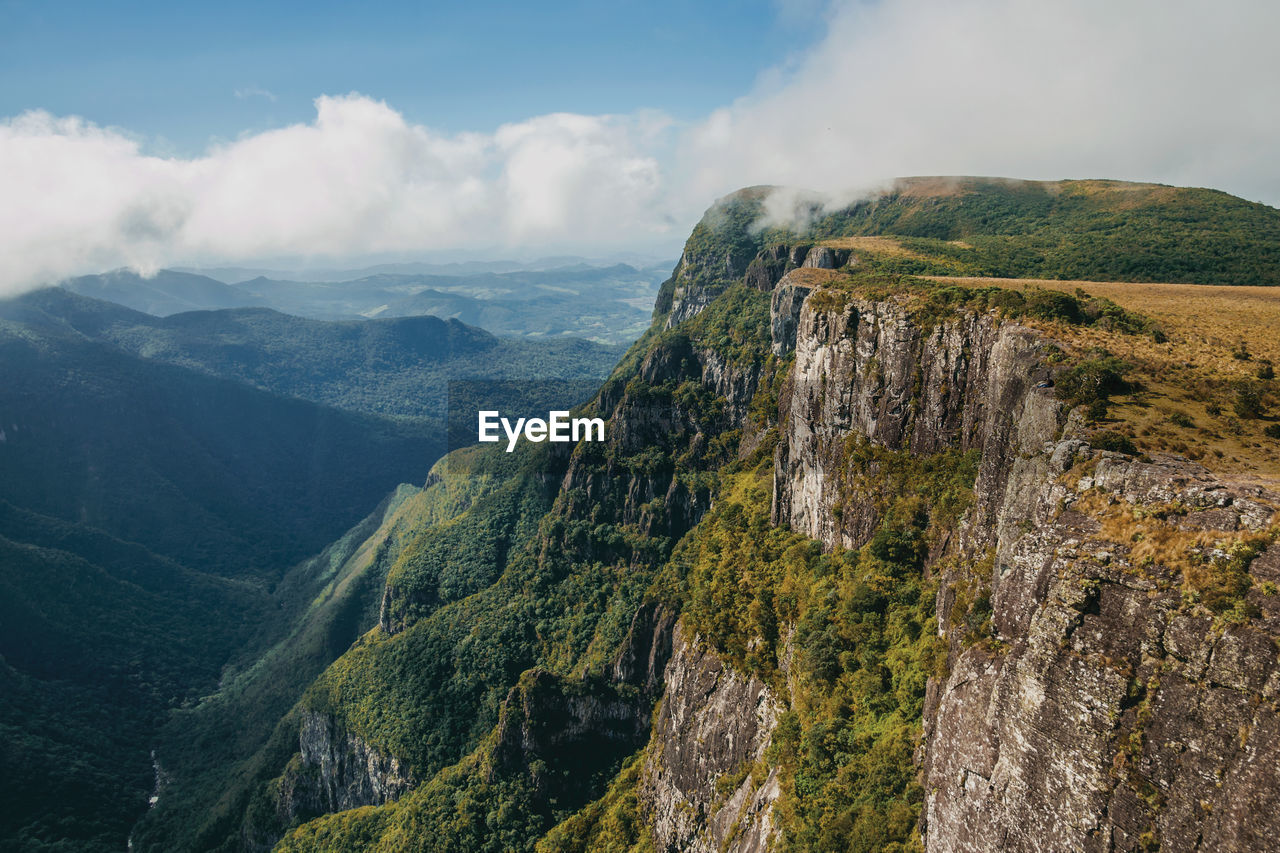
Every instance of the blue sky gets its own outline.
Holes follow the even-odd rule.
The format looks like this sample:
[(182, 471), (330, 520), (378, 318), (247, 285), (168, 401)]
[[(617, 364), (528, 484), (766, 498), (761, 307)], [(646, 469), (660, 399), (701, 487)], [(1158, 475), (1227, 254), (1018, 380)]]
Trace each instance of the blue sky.
[(496, 257), (635, 252), (670, 258), (714, 199), (743, 186), (769, 184), (823, 191), (835, 205), (873, 196), (897, 175), (986, 175), (1025, 179), (1110, 178), (1218, 188), (1255, 201), (1280, 205), (1280, 50), (1280, 4), (1270, 0), (1062, 0), (782, 0), (427, 4), (245, 3), (82, 3), (0, 0), (0, 294), (104, 269), (295, 262), (303, 266), (436, 257), (449, 253)]
[(444, 131), (490, 130), (500, 124), (550, 112), (627, 113), (640, 109), (660, 110), (677, 119), (693, 120), (749, 91), (758, 74), (811, 43), (823, 30), (818, 4), (781, 6), (760, 0), (696, 2), (689, 0), (604, 0), (550, 3), (506, 2), (407, 3), (126, 2), (121, 3), (3, 0), (0, 4), (0, 117), (38, 108), (60, 115), (72, 114), (147, 137), (149, 145), (189, 155), (209, 142), (312, 118), (314, 97), (357, 91), (389, 102), (410, 120)]

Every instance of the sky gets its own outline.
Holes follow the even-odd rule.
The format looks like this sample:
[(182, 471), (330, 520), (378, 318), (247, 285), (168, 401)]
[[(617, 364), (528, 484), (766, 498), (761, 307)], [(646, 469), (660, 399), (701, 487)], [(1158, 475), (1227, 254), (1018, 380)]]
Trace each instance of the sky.
[(824, 191), (842, 203), (873, 192), (895, 175), (978, 174), (1033, 179), (1107, 177), (1219, 188), (1265, 204), (1280, 205), (1280, 54), (1271, 42), (1280, 30), (1280, 5), (1266, 0), (1062, 0), (822, 0), (497, 3), (85, 3), (0, 0), (0, 293), (12, 293), (72, 275), (129, 266), (147, 272), (166, 266), (436, 258), (461, 252), (490, 257), (631, 251), (674, 257), (696, 219), (715, 198), (742, 186), (767, 183)]

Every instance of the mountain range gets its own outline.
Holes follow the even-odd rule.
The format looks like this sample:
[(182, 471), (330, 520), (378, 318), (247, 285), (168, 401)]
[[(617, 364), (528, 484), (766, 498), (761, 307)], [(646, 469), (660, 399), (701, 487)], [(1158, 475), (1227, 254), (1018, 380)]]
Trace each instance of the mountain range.
[[(0, 835), (21, 849), (248, 850), (626, 851), (1264, 849), (1276, 831), (1280, 662), (1280, 393), (1274, 383), (1280, 290), (1254, 286), (1280, 282), (1280, 211), (1212, 191), (1110, 181), (1025, 182), (938, 177), (905, 181), (842, 208), (800, 193), (792, 215), (779, 220), (770, 188), (749, 188), (717, 201), (693, 230), (643, 332), (624, 353), (579, 343), (500, 339), (455, 322), (421, 317), (321, 322), (250, 308), (153, 317), (55, 289), (4, 305), (2, 364), (20, 380), (0, 401), (5, 492), (0, 544), (8, 549), (0, 673), (7, 811)], [(441, 434), (438, 405), (411, 398), (454, 363), (508, 366), (515, 381), (538, 359), (580, 360), (595, 354), (580, 412), (607, 420), (605, 442), (455, 448), (424, 471), (395, 454)]]
[(492, 271), (467, 268), (453, 275), (380, 271), (347, 280), (300, 281), (257, 276), (230, 284), (197, 273), (161, 270), (149, 278), (126, 270), (69, 279), (61, 287), (79, 295), (110, 301), (158, 316), (198, 310), (252, 307), (266, 307), (297, 316), (321, 319), (356, 319), (430, 315), (477, 325), (499, 335), (531, 337), (577, 337), (613, 344), (629, 342), (644, 329), (657, 285), (666, 277), (671, 265), (638, 269), (622, 263), (602, 268), (581, 263), (554, 268)]
[[(203, 311), (158, 317), (54, 287), (0, 303), (0, 588), (0, 676), (4, 681), (4, 820), (0, 837), (22, 849), (69, 843), (80, 849), (118, 849), (156, 782), (148, 755), (168, 715), (202, 700), (240, 657), (260, 655), (293, 628), (293, 618), (323, 592), (323, 582), (288, 580), (300, 561), (312, 558), (377, 509), (403, 483), (421, 483), (450, 442), (447, 413), (450, 390), (499, 409), (542, 412), (584, 400), (617, 358), (618, 349), (578, 340), (512, 340), (436, 317), (334, 322), (301, 319), (263, 308)], [(339, 637), (324, 663), (353, 640), (348, 614), (337, 613)], [(475, 441), (475, 424), (464, 418), (452, 440)]]

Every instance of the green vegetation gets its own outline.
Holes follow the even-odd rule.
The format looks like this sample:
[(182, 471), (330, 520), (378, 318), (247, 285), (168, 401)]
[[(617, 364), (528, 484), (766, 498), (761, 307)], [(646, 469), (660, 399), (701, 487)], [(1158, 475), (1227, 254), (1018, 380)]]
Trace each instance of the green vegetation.
[(656, 853), (648, 823), (640, 813), (636, 790), (646, 753), (641, 752), (629, 759), (617, 774), (604, 797), (591, 803), (555, 827), (537, 842), (536, 853)]
[(6, 849), (117, 851), (143, 810), (154, 782), (148, 751), (167, 708), (194, 703), (217, 678), (219, 667), (266, 610), (261, 599), (239, 585), (193, 572), (142, 548), (90, 528), (27, 512), (0, 501), (0, 716), (4, 773), (0, 774), (0, 835)]
[(377, 511), (315, 557), (297, 565), (281, 582), (275, 594), (290, 629), (261, 654), (245, 658), (223, 673), (219, 690), (196, 705), (173, 712), (159, 735), (158, 749), (171, 776), (159, 802), (133, 831), (136, 847), (171, 847), (176, 837), (195, 849), (217, 848), (240, 834), (243, 817), (253, 798), (297, 749), (298, 719), (290, 710), (309, 684), (376, 620), (386, 574), (416, 526), (446, 520), (489, 485), (484, 478), (440, 477), (448, 468), (443, 461), (433, 468), (432, 482), (424, 491), (403, 485)]
[(976, 178), (903, 180), (887, 195), (858, 203), (820, 219), (810, 233), (812, 237), (899, 236), (908, 255), (886, 254), (867, 259), (874, 269), (893, 273), (1121, 281), (1189, 282), (1211, 284), (1280, 284), (1280, 211), (1216, 191), (1108, 181), (1025, 182)]
[[(239, 836), (246, 801), (297, 747), (297, 721), (287, 713), (309, 683), (376, 621), (385, 575), (399, 554), (389, 524), (427, 525), (455, 513), (475, 495), (457, 489), (435, 510), (405, 490), (364, 523), (360, 519), (403, 482), (422, 482), (444, 446), (441, 424), (445, 378), (565, 369), (575, 377), (602, 376), (617, 350), (576, 342), (504, 342), (479, 331), (433, 319), (362, 324), (303, 321), (266, 311), (210, 312), (161, 320), (61, 291), (45, 291), (0, 304), (0, 551), (0, 670), (6, 686), (0, 721), (8, 745), (1, 794), (16, 807), (3, 810), (0, 840), (21, 839), (20, 849), (118, 850), (140, 817), (136, 844), (174, 850), (176, 837), (203, 850)], [(571, 384), (477, 387), (494, 406), (565, 405), (564, 395), (590, 392)], [(157, 747), (168, 778), (158, 808), (146, 810), (156, 780), (150, 754)], [(474, 492), (510, 475), (502, 458), (469, 487)], [(360, 551), (366, 539), (376, 534), (381, 552)], [(344, 409), (300, 398), (327, 396)], [(396, 408), (395, 418), (369, 413), (380, 408)], [(406, 499), (419, 510), (396, 514)]]
[(843, 311), (849, 295), (872, 300), (895, 298), (905, 301), (917, 322), (927, 329), (946, 319), (968, 313), (994, 311), (1008, 319), (1030, 319), (1135, 335), (1147, 335), (1162, 341), (1164, 334), (1150, 318), (1121, 307), (1109, 299), (1092, 296), (1080, 289), (1073, 294), (1037, 287), (1019, 290), (996, 286), (971, 287), (912, 276), (863, 270), (854, 268), (831, 280), (810, 297), (810, 303), (817, 311)]
[(0, 421), (7, 429), (0, 461), (0, 499), (48, 516), (91, 526), (199, 570), (273, 584), (289, 565), (320, 550), (365, 515), (401, 482), (420, 482), (443, 449), (439, 436), (412, 422), (341, 411), (135, 356), (68, 332), (0, 322), (0, 360), (6, 367), (6, 380), (0, 387)]
[[(844, 459), (848, 498), (872, 509), (880, 522), (868, 544), (859, 550), (823, 553), (819, 543), (769, 524), (770, 464), (761, 461), (733, 473), (721, 489), (716, 508), (680, 546), (657, 588), (659, 594), (681, 603), (688, 625), (710, 641), (735, 668), (760, 674), (793, 703), (775, 733), (767, 761), (783, 770), (783, 796), (776, 810), (787, 849), (909, 850), (918, 847), (916, 821), (922, 799), (911, 757), (918, 740), (925, 681), (941, 667), (945, 654), (936, 632), (933, 585), (922, 574), (927, 545), (955, 524), (971, 500), (977, 454), (954, 451), (919, 457), (855, 441)], [(781, 670), (782, 644), (790, 627), (796, 654), (789, 683)]]
[(770, 296), (740, 284), (735, 284), (728, 287), (715, 303), (683, 326), (680, 330), (701, 345), (714, 351), (731, 364), (748, 365), (755, 363), (770, 350)]
[(1070, 405), (1092, 405), (1099, 402), (1105, 403), (1112, 395), (1130, 391), (1130, 384), (1123, 378), (1126, 366), (1123, 362), (1104, 352), (1059, 371), (1055, 378), (1055, 394)]

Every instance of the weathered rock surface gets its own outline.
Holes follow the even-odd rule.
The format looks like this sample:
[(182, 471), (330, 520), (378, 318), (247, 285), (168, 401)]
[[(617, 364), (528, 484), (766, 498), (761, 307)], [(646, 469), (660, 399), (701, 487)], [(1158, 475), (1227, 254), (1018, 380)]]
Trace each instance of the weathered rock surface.
[[(923, 454), (949, 447), (981, 450), (976, 502), (949, 553), (962, 557), (940, 576), (939, 623), (951, 644), (950, 674), (930, 685), (920, 757), (926, 800), (922, 826), (929, 851), (1266, 850), (1280, 833), (1280, 618), (1280, 596), (1261, 591), (1280, 576), (1280, 544), (1252, 562), (1247, 617), (1218, 618), (1187, 596), (1183, 566), (1188, 559), (1212, 566), (1226, 555), (1170, 537), (1167, 549), (1133, 556), (1143, 534), (1128, 535), (1139, 519), (1159, 517), (1162, 531), (1203, 532), (1211, 539), (1261, 531), (1271, 524), (1280, 496), (1222, 481), (1199, 465), (1175, 456), (1143, 459), (1092, 450), (1043, 382), (1042, 339), (1034, 332), (983, 314), (958, 317), (923, 330), (896, 303), (852, 300), (819, 310), (784, 279), (774, 297), (774, 352), (795, 348), (795, 366), (781, 404), (781, 440), (775, 463), (774, 518), (831, 546), (859, 547), (879, 523), (872, 506), (841, 494), (839, 467), (846, 442), (862, 440)], [(990, 637), (976, 643), (949, 619), (961, 584), (976, 584), (991, 598)], [(967, 576), (983, 556), (991, 558), (988, 577)], [(1098, 515), (1119, 519), (1108, 532)]]
[(753, 853), (769, 849), (775, 835), (771, 809), (780, 792), (775, 769), (759, 780), (749, 770), (763, 755), (784, 705), (758, 678), (745, 676), (728, 668), (714, 652), (702, 646), (677, 625), (674, 652), (665, 672), (666, 693), (659, 710), (638, 794), (645, 815), (651, 823), (657, 850), (696, 853)]
[[(1260, 529), (1270, 523), (1275, 496), (1219, 482), (1200, 466), (1172, 456), (1148, 462), (1092, 451), (1078, 442), (1050, 444), (1041, 455), (1052, 460), (1035, 500), (1027, 507), (1012, 489), (1001, 512), (1009, 523), (1015, 507), (1025, 512), (1023, 528), (1005, 524), (991, 581), (993, 630), (1001, 649), (953, 647), (956, 660), (926, 719), (926, 838), (930, 850), (1146, 850), (1264, 850), (1280, 825), (1280, 746), (1273, 738), (1280, 723), (1275, 691), (1280, 684), (1275, 596), (1248, 593), (1259, 616), (1234, 625), (1186, 602), (1181, 573), (1159, 560), (1135, 560), (1131, 543), (1107, 538), (1097, 520), (1073, 508), (1086, 498), (1153, 513), (1174, 504), (1169, 526), (1206, 525), (1221, 534)], [(1095, 467), (1074, 486), (1061, 476), (1063, 462), (1085, 460)], [(1253, 564), (1260, 581), (1273, 559), (1273, 549)]]
[(350, 732), (346, 731), (328, 715), (304, 710), (300, 731), (300, 759), (292, 764), (282, 780), (279, 809), (286, 824), (299, 817), (306, 817), (368, 805), (379, 805), (397, 798), (414, 784), (412, 776), (396, 757), (384, 755)]
[[(798, 313), (794, 342), (795, 361), (779, 412), (782, 436), (775, 463), (774, 519), (827, 544), (855, 547), (863, 543), (878, 521), (869, 502), (844, 501), (837, 470), (849, 440), (860, 437), (890, 448), (928, 454), (950, 447), (984, 451), (977, 489), (982, 500), (975, 518), (978, 527), (995, 523), (996, 506), (986, 497), (1001, 494), (1019, 459), (1058, 435), (1062, 425), (1061, 405), (1049, 388), (1035, 388), (1046, 371), (1038, 367), (1046, 344), (1033, 332), (985, 315), (968, 315), (945, 321), (926, 331), (913, 322), (903, 307), (891, 301), (873, 302), (851, 299), (836, 309), (817, 308), (807, 299)], [(794, 303), (803, 289), (787, 288), (785, 282), (775, 299), (774, 335), (775, 350), (782, 352), (791, 342), (785, 315), (797, 316)]]

